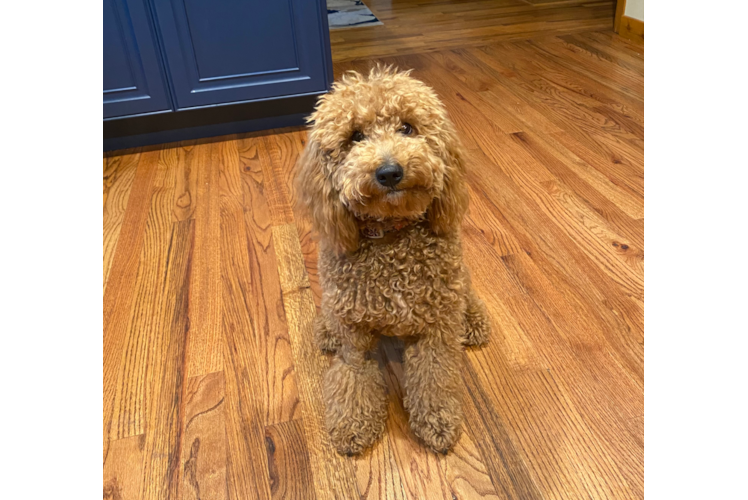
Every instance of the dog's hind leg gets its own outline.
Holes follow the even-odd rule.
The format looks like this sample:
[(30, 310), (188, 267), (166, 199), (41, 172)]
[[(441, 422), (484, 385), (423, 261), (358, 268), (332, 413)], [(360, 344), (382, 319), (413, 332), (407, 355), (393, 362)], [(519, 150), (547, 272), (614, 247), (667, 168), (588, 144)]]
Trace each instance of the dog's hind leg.
[(332, 444), (340, 454), (351, 455), (359, 454), (374, 443), (383, 434), (387, 411), (384, 379), (377, 362), (367, 358), (366, 354), (373, 346), (375, 337), (367, 331), (353, 331), (337, 323), (332, 325), (332, 330), (339, 330), (340, 347), (324, 377), (322, 390), (326, 408), (326, 426), (330, 434)]
[(477, 297), (473, 288), (471, 287), (467, 295), (467, 305), (465, 315), (465, 320), (466, 332), (462, 342), (465, 346), (478, 346), (487, 344), (491, 329), (491, 326), (485, 305), (481, 299)]
[(341, 343), (330, 328), (328, 320), (325, 314), (322, 313), (316, 317), (313, 324), (313, 332), (316, 345), (324, 352), (334, 353), (337, 352), (340, 347)]

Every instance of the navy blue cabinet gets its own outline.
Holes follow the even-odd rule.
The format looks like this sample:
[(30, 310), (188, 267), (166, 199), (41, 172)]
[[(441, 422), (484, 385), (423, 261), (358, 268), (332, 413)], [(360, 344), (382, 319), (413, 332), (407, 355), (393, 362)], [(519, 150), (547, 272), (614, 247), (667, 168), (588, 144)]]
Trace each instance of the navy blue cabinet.
[(304, 116), (311, 112), (317, 96), (329, 90), (332, 80), (332, 70), (325, 0), (104, 0), (104, 147), (108, 149), (302, 124)]
[(104, 59), (103, 98), (104, 118), (169, 110), (171, 107), (150, 14), (144, 0), (104, 0), (104, 28), (103, 45)]
[(178, 109), (216, 104), (322, 91), (326, 89), (324, 54), (320, 34), (322, 30), (317, 2), (305, 0), (154, 0), (168, 68), (172, 78), (174, 97)]

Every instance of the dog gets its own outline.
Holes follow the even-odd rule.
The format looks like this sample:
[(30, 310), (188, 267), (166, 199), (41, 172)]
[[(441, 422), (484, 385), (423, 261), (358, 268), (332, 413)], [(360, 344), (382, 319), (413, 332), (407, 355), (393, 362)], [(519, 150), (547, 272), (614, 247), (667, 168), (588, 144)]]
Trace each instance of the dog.
[(307, 142), (298, 162), (297, 186), (298, 200), (311, 216), (313, 229), (319, 237), (319, 275), (322, 291), (321, 312), (312, 325), (315, 340), (320, 349), (335, 355), (324, 377), (322, 391), (326, 408), (325, 423), (337, 453), (352, 456), (366, 450), (383, 434), (387, 411), (384, 379), (376, 361), (368, 356), (379, 335), (404, 337), (404, 401), (412, 431), (432, 450), (446, 454), (460, 436), (462, 417), (460, 395), (463, 346), (486, 344), (491, 327), (484, 303), (475, 295), (462, 255), (460, 228), (469, 203), (461, 143), (441, 101), (430, 87), (393, 67), (377, 66), (366, 77), (356, 72), (345, 73), (328, 94), (321, 96), (311, 117)]

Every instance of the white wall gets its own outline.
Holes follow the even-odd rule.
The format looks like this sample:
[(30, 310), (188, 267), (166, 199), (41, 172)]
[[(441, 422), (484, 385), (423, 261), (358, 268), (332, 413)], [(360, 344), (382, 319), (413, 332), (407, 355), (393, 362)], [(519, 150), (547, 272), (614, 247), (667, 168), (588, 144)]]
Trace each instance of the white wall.
[(632, 18), (637, 19), (643, 22), (644, 20), (644, 0), (626, 0), (626, 3), (624, 15)]

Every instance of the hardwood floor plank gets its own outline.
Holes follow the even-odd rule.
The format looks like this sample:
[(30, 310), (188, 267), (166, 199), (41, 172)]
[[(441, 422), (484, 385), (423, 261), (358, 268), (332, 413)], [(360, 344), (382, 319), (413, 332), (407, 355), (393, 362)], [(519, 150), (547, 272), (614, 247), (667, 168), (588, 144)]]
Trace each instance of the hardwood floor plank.
[(263, 153), (260, 157), (263, 174), (265, 181), (264, 185), (267, 189), (265, 194), (273, 225), (280, 225), (294, 223), (294, 218), (290, 190), (293, 183), (294, 167), (303, 146), (300, 144), (299, 135), (295, 130), (291, 132), (279, 132), (271, 136), (267, 135), (262, 137)]
[(608, 48), (614, 49), (620, 53), (626, 53), (632, 60), (643, 61), (644, 57), (644, 46), (630, 41), (618, 35), (612, 31), (607, 32), (591, 32), (581, 33), (580, 37), (590, 42), (597, 47)]
[[(150, 158), (142, 167), (153, 171), (147, 196), (138, 200), (147, 211), (140, 236), (133, 245), (138, 253), (135, 273), (129, 275), (130, 281), (113, 283), (112, 295), (128, 292), (119, 308), (114, 309), (115, 314), (119, 313), (123, 323), (113, 323), (119, 319), (112, 318), (111, 330), (118, 338), (108, 337), (105, 322), (104, 352), (111, 348), (112, 358), (117, 348), (118, 359), (108, 359), (108, 366), (117, 371), (108, 385), (113, 391), (104, 395), (104, 420), (110, 439), (119, 439), (144, 433), (146, 428), (146, 400), (149, 389), (148, 375), (152, 341), (161, 309), (161, 301), (164, 291), (164, 276), (168, 263), (171, 235), (171, 198), (175, 181), (168, 167), (173, 150), (164, 150), (156, 157)], [(133, 248), (121, 248), (122, 254), (132, 252)], [(121, 240), (123, 245), (131, 240)]]
[(268, 457), (270, 484), (273, 500), (315, 500), (314, 489), (310, 488), (312, 481), (312, 475), (303, 427), (303, 422), (299, 420), (294, 420), (265, 427), (265, 440)]
[(145, 436), (143, 434), (112, 441), (110, 445), (109, 452), (104, 462), (103, 473), (103, 500), (128, 500), (140, 498), (143, 478), (143, 449)]
[(248, 305), (252, 321), (252, 331), (260, 365), (259, 374), (264, 378), (262, 388), (266, 402), (265, 419), (266, 426), (300, 417), (298, 394), (293, 358), (283, 306), (281, 280), (278, 274), (276, 247), (272, 231), (273, 213), (267, 196), (270, 190), (268, 180), (274, 174), (261, 169), (261, 165), (254, 161), (248, 161), (246, 151), (254, 150), (256, 144), (263, 145), (262, 137), (247, 139), (239, 139), (235, 147), (224, 143), (225, 157), (224, 174), (227, 178), (240, 177), (233, 184), (240, 186), (241, 200), (246, 236), (246, 251), (248, 255), (248, 263), (246, 288), (248, 296)]
[(103, 170), (102, 174), (103, 182), (103, 206), (106, 212), (109, 197), (113, 195), (116, 190), (121, 194), (113, 196), (119, 199), (111, 203), (111, 207), (117, 213), (122, 212), (123, 214), (127, 204), (127, 198), (134, 176), (140, 156), (140, 149), (137, 148), (125, 154), (110, 156), (103, 157)]
[(227, 499), (226, 469), (227, 457), (225, 415), (225, 384), (223, 371), (187, 379), (184, 401), (184, 423), (182, 433), (181, 461), (180, 465), (183, 472), (181, 500)]
[[(161, 292), (157, 298), (159, 306), (153, 313), (153, 329), (150, 338), (147, 380), (146, 405), (147, 427), (145, 436), (144, 451), (145, 461), (142, 500), (179, 498), (182, 474), (181, 464), (182, 426), (184, 415), (184, 401), (186, 356), (185, 349), (189, 326), (187, 311), (189, 295), (189, 272), (194, 241), (194, 225), (191, 220), (170, 224), (167, 259), (161, 278)], [(171, 210), (163, 215), (170, 220)]]
[(199, 157), (205, 152), (206, 148), (197, 145), (198, 141), (182, 141), (176, 149), (178, 160), (176, 166), (176, 181), (174, 203), (173, 220), (176, 222), (194, 218), (194, 213), (197, 205), (199, 192), (201, 187), (200, 183), (208, 181), (205, 179), (199, 179), (199, 173), (200, 165), (205, 163), (205, 158)]
[(368, 451), (361, 456), (354, 459), (354, 465), (358, 490), (362, 499), (371, 500), (403, 500), (407, 498), (398, 466), (389, 437), (383, 437)]
[[(189, 377), (198, 376), (223, 370), (221, 328), (222, 296), (221, 292), (220, 205), (219, 190), (220, 160), (218, 149), (215, 144), (194, 145), (188, 150), (178, 148), (181, 158), (179, 163), (177, 188), (175, 192), (175, 212), (177, 218), (194, 219), (195, 223), (196, 240), (200, 242), (195, 249), (190, 278), (190, 331), (187, 372)], [(189, 199), (190, 203), (180, 208), (179, 204)], [(194, 181), (189, 181), (190, 176), (194, 177)], [(190, 187), (190, 182), (194, 183), (194, 187)]]
[(228, 497), (234, 499), (271, 499), (264, 435), (265, 417), (267, 403), (264, 380), (260, 373), (260, 362), (252, 325), (250, 285), (252, 279), (247, 252), (248, 245), (241, 203), (231, 197), (222, 196), (220, 202), (222, 313), (223, 360), (226, 392), (225, 399), (227, 450), (227, 483)]
[(106, 293), (106, 286), (120, 232), (124, 219), (131, 189), (133, 185), (138, 163), (140, 158), (140, 152), (109, 158), (104, 158), (103, 189), (103, 293)]
[(102, 383), (102, 414), (104, 429), (104, 448), (102, 456), (106, 462), (109, 439), (119, 437), (122, 433), (114, 415), (115, 393), (122, 388), (118, 381), (122, 367), (123, 347), (132, 319), (132, 309), (135, 298), (135, 278), (138, 272), (141, 250), (145, 236), (145, 228), (150, 208), (150, 200), (159, 152), (144, 154), (140, 159), (128, 202), (129, 209), (125, 214), (117, 243), (117, 250), (112, 261), (112, 268), (108, 281), (107, 292), (104, 296), (103, 324)]
[[(489, 140), (496, 135), (501, 135), (525, 129), (518, 117), (518, 113), (527, 112), (516, 108), (500, 108), (496, 99), (481, 93), (487, 88), (493, 88), (496, 84), (471, 86), (467, 82), (472, 81), (472, 76), (466, 73), (462, 74), (445, 61), (446, 55), (441, 53), (400, 57), (392, 60), (403, 68), (414, 68), (414, 77), (422, 79), (433, 86), (446, 106), (451, 118), (461, 131), (471, 133), (462, 133), (461, 138), (466, 148), (470, 150), (478, 149), (480, 143)], [(489, 121), (481, 111), (487, 108), (494, 110)], [(555, 126), (549, 125), (549, 133), (558, 130)], [(515, 99), (511, 102), (516, 105), (519, 101)]]
[[(288, 193), (294, 215), (295, 224), (299, 241), (300, 241), (307, 279), (312, 291), (315, 303), (319, 307), (321, 299), (321, 293), (317, 265), (317, 243), (311, 229), (311, 220), (301, 207), (294, 204), (293, 200), (298, 200), (297, 187), (295, 181), (296, 166), (292, 165), (290, 169), (277, 177), (278, 181), (283, 180), (285, 189)], [(292, 131), (293, 143), (300, 155), (306, 142), (307, 132), (304, 128)], [(282, 269), (291, 269), (288, 265)], [(306, 282), (299, 282), (300, 286)]]
[(504, 303), (505, 298), (516, 296), (500, 293), (489, 277), (476, 276), (474, 285), (478, 293), (483, 297), (494, 324), (493, 336), (490, 341), (492, 345), (489, 349), (496, 349), (502, 353), (502, 358), (509, 368), (516, 371), (535, 370), (548, 370), (549, 363), (540, 355), (534, 340), (525, 331), (516, 318)]
[(453, 493), (453, 498), (488, 499), (494, 500), (508, 497), (498, 494), (492, 482), (481, 454), (470, 431), (464, 431), (448, 456), (438, 458), (448, 484)]
[(562, 43), (573, 45), (580, 49), (597, 58), (603, 60), (613, 63), (635, 74), (643, 76), (645, 71), (642, 64), (642, 58), (640, 54), (633, 55), (628, 52), (616, 48), (610, 44), (604, 44), (597, 40), (586, 37), (587, 33), (580, 33), (572, 35), (561, 35), (556, 38), (564, 42)]
[[(427, 59), (432, 67), (431, 71), (438, 74), (442, 72), (441, 68), (447, 68), (450, 74), (462, 81), (469, 86), (470, 82), (481, 81), (481, 85), (472, 85), (471, 92), (464, 95), (465, 99), (474, 104), (491, 123), (502, 123), (508, 119), (516, 122), (513, 127), (502, 128), (505, 133), (513, 133), (531, 129), (544, 133), (554, 133), (563, 130), (558, 125), (552, 121), (543, 113), (537, 110), (525, 96), (519, 96), (510, 92), (503, 86), (499, 84), (499, 80), (491, 69), (470, 54), (483, 52), (477, 49), (458, 49), (428, 55)], [(501, 71), (501, 80), (515, 78), (516, 74), (513, 69), (505, 66)]]
[[(543, 316), (554, 325), (554, 332), (559, 332), (557, 352), (546, 351), (547, 347), (552, 344), (553, 337), (541, 335), (542, 327), (536, 323), (537, 329), (524, 329), (535, 341), (535, 345), (547, 360), (552, 356), (560, 363), (556, 367), (569, 365), (576, 357), (583, 361), (586, 370), (595, 371), (596, 388), (605, 392), (605, 402), (610, 403), (618, 402), (617, 408), (623, 419), (638, 416), (643, 409), (641, 391), (641, 364), (635, 366), (633, 358), (637, 353), (633, 350), (640, 346), (629, 339), (628, 350), (617, 357), (610, 354), (609, 348), (615, 348), (615, 343), (611, 341), (611, 328), (594, 312), (581, 316), (580, 311), (588, 312), (593, 309), (582, 296), (561, 293), (540, 270), (532, 259), (525, 255), (505, 256), (504, 261), (528, 289), (528, 296), (532, 298), (543, 312)], [(607, 393), (611, 386), (604, 384), (598, 386), (597, 383), (607, 378), (616, 381), (616, 393)], [(624, 360), (630, 363), (625, 365)]]
[(287, 250), (292, 249), (300, 248), (300, 244), (295, 226), (289, 225), (276, 226), (272, 228), (273, 240), (277, 249), (278, 267), (278, 272), (283, 292), (289, 292), (310, 287), (307, 272), (305, 267), (299, 264), (299, 255), (302, 255), (299, 249), (299, 254)]

